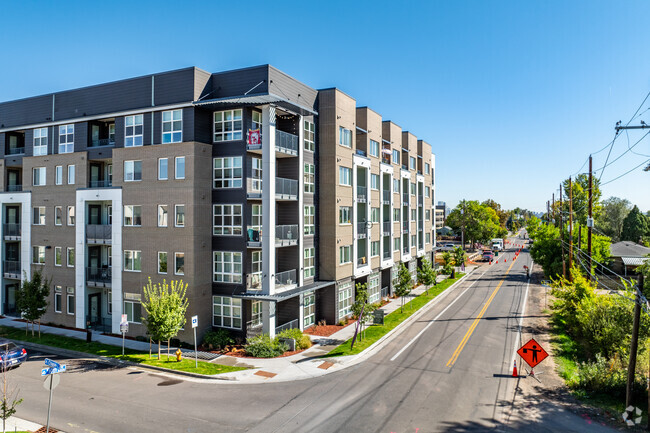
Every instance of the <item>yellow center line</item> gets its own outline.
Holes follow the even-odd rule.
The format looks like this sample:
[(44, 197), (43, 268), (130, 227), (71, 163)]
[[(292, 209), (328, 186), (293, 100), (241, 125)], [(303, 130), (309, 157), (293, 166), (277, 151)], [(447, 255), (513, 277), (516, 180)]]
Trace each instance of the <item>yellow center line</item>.
[(499, 283), (495, 290), (493, 292), (468, 330), (461, 341), (449, 360), (446, 365), (447, 367), (451, 366), (455, 363), (478, 324), (480, 320), (485, 313), (488, 307), (498, 292), (506, 277), (515, 263), (514, 259), (506, 272), (503, 279)]

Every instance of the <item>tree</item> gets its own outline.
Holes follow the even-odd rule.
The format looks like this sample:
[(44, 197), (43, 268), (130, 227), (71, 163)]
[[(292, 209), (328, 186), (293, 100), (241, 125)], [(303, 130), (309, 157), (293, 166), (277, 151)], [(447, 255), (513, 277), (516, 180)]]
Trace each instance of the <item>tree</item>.
[(561, 275), (563, 270), (562, 263), (562, 248), (560, 238), (560, 230), (552, 225), (542, 224), (538, 218), (532, 217), (529, 221), (527, 227), (527, 231), (530, 238), (535, 240), (530, 250), (531, 256), (535, 262), (541, 265), (546, 276), (555, 278)]
[(453, 258), (455, 266), (464, 266), (466, 257), (466, 255), (465, 251), (461, 248), (460, 247), (456, 247), (453, 251)]
[(620, 241), (623, 227), (623, 221), (629, 213), (632, 207), (631, 203), (627, 199), (623, 199), (616, 197), (611, 197), (603, 201), (602, 211), (599, 218), (596, 221), (597, 227), (605, 234), (612, 238), (614, 242)]
[(482, 206), (486, 206), (492, 208), (496, 213), (498, 217), (499, 221), (499, 225), (504, 228), (506, 227), (506, 223), (509, 217), (509, 213), (503, 210), (502, 209), (500, 204), (491, 199), (483, 201)]
[(364, 283), (356, 283), (355, 301), (351, 308), (353, 315), (359, 319), (362, 327), (362, 333), (363, 331), (363, 327), (367, 320), (371, 317), (372, 313), (377, 307), (377, 305), (368, 303), (369, 297), (367, 287), (368, 289), (368, 282)]
[(164, 279), (162, 283), (153, 284), (150, 277), (148, 283), (144, 288), (144, 302), (141, 304), (147, 313), (147, 317), (143, 321), (147, 329), (147, 333), (153, 340), (158, 342), (158, 359), (160, 359), (160, 341), (168, 341), (168, 351), (167, 355), (169, 359), (169, 340), (177, 335), (186, 322), (185, 314), (187, 310), (189, 301), (186, 297), (187, 284), (184, 284), (182, 280), (176, 281), (172, 280), (169, 285)]
[(452, 271), (452, 267), (454, 262), (453, 258), (450, 252), (446, 251), (442, 253), (442, 259), (443, 263), (442, 272), (445, 275), (450, 275)]
[(635, 205), (625, 218), (622, 225), (621, 240), (626, 241), (639, 242), (640, 239), (648, 233), (648, 218), (642, 214), (636, 205)]
[(403, 312), (404, 298), (409, 295), (412, 289), (413, 285), (412, 281), (412, 277), (405, 265), (402, 262), (399, 270), (397, 282), (395, 287), (395, 291), (396, 295), (401, 297), (401, 312)]
[(482, 205), (477, 201), (470, 201), (462, 200), (456, 208), (452, 210), (446, 220), (447, 225), (451, 227), (455, 232), (459, 232), (464, 229), (465, 237), (465, 241), (469, 240), (473, 244), (477, 241), (486, 243), (497, 235), (500, 227), (499, 218), (496, 211), (492, 208), (488, 206)]
[[(16, 307), (26, 321), (26, 333), (27, 333), (29, 322), (32, 322), (32, 337), (34, 334), (34, 322), (42, 317), (46, 312), (48, 304), (47, 299), (49, 295), (51, 281), (44, 278), (40, 270), (37, 270), (33, 273), (31, 281), (27, 279), (27, 274), (24, 274), (23, 282), (16, 292)], [(40, 326), (39, 328), (39, 339), (40, 337)]]
[(433, 268), (430, 261), (425, 258), (423, 258), (421, 262), (421, 266), (418, 270), (418, 279), (425, 285), (427, 296), (428, 294), (428, 290), (430, 286), (436, 284), (437, 272)]
[[(575, 217), (575, 223), (586, 226), (588, 214), (588, 204), (589, 178), (587, 174), (579, 174), (572, 182), (571, 188), (572, 190), (573, 210)], [(595, 218), (599, 217), (602, 210), (600, 199), (602, 194), (600, 190), (600, 181), (594, 176), (593, 181), (592, 208), (592, 214)], [(564, 195), (568, 199), (569, 196), (569, 181), (567, 178), (563, 183)], [(569, 204), (567, 199), (562, 210), (568, 214), (569, 210)]]

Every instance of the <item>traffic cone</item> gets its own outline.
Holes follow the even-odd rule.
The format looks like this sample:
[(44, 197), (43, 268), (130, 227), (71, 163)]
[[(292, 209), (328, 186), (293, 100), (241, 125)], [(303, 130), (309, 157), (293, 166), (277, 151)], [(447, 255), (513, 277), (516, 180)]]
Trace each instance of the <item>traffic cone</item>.
[(507, 262), (507, 259), (504, 258), (504, 263)]
[(516, 364), (516, 360), (514, 360), (514, 364), (512, 377), (518, 377), (518, 372)]

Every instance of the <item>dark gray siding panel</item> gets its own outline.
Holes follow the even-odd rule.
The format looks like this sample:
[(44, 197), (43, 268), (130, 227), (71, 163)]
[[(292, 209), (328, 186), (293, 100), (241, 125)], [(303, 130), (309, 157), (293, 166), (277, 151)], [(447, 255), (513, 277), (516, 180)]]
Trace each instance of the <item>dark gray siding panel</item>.
[(52, 113), (52, 95), (44, 95), (31, 98), (8, 102), (0, 104), (0, 127), (9, 127), (21, 125), (25, 125), (31, 123), (40, 123), (49, 121)]
[(24, 141), (25, 149), (25, 155), (28, 156), (33, 156), (33, 136), (34, 134), (33, 129), (28, 129), (26, 130), (25, 131), (25, 143)]
[(317, 91), (308, 86), (307, 86), (286, 74), (271, 66), (269, 68), (269, 92), (283, 97), (299, 105), (315, 109), (316, 107), (316, 101)]
[(87, 149), (88, 143), (88, 125), (87, 121), (82, 123), (74, 123), (74, 151), (83, 151)]
[(213, 116), (212, 111), (197, 108), (194, 111), (194, 140), (199, 142), (211, 144), (213, 139), (212, 131), (213, 127), (212, 124), (213, 120)]
[[(155, 105), (163, 105), (193, 101), (194, 95), (194, 68), (188, 68), (186, 69), (178, 70), (155, 75), (154, 96)], [(150, 106), (150, 97), (149, 104)]]
[(250, 90), (261, 82), (263, 83), (250, 92), (251, 94), (266, 93), (268, 89), (268, 65), (263, 65), (255, 67), (213, 74), (212, 77), (212, 92), (206, 99), (222, 98), (232, 96), (237, 96), (242, 95)]
[(279, 326), (285, 324), (294, 320), (299, 319), (300, 297), (294, 297), (287, 300), (280, 302), (276, 303), (276, 325)]
[(194, 109), (195, 108), (191, 107), (184, 108), (182, 113), (183, 119), (182, 133), (184, 142), (194, 141), (195, 137)]
[(153, 117), (154, 121), (152, 126), (153, 128), (153, 143), (150, 144), (161, 144), (162, 140), (162, 116), (161, 112), (154, 112)]
[(125, 117), (115, 117), (115, 147), (124, 147), (125, 120)]
[(335, 324), (337, 321), (337, 294), (334, 282), (329, 286), (316, 291), (316, 322), (323, 321), (323, 320), (328, 324)]
[(152, 131), (153, 123), (152, 123), (155, 119), (155, 114), (150, 112), (143, 112), (143, 145), (149, 145), (153, 144), (152, 141)]

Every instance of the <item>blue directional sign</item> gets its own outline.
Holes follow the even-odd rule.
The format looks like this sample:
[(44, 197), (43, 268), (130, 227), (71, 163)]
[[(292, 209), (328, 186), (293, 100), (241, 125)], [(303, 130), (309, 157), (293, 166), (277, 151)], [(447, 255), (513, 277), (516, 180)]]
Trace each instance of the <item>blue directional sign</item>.
[(61, 366), (60, 364), (50, 359), (46, 358), (44, 361), (44, 362), (47, 366), (56, 368), (60, 368)]
[(60, 373), (66, 371), (66, 366), (64, 363), (63, 365), (57, 364), (60, 367), (51, 367), (45, 368), (41, 370), (41, 374), (42, 376), (46, 376), (52, 374)]
[(41, 375), (44, 376), (50, 375), (52, 372), (52, 368), (45, 368), (41, 370)]
[(64, 364), (57, 368), (51, 368), (51, 372), (52, 374), (64, 372), (66, 371), (66, 365)]

